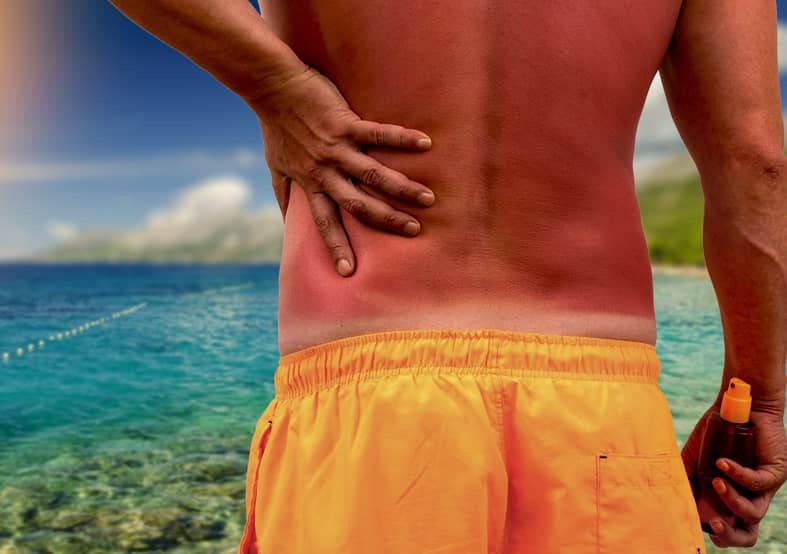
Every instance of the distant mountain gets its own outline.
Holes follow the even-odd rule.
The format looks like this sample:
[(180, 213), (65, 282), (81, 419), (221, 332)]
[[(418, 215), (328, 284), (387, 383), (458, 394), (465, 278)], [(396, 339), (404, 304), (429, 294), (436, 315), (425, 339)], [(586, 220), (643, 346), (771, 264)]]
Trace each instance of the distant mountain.
[(276, 212), (240, 213), (230, 220), (208, 222), (202, 230), (191, 237), (178, 236), (175, 240), (162, 236), (159, 241), (133, 233), (119, 233), (115, 231), (93, 230), (61, 243), (55, 247), (40, 254), (37, 259), (44, 261), (69, 261), (84, 262), (93, 261), (116, 262), (189, 262), (208, 263), (231, 262), (269, 262), (278, 261), (281, 255), (283, 231), (280, 214)]
[(670, 176), (660, 180), (655, 178), (644, 186), (638, 186), (637, 193), (645, 235), (651, 260), (656, 263), (680, 265), (705, 266), (702, 242), (702, 225), (704, 202), (699, 176), (695, 171), (687, 170), (681, 177), (679, 173), (664, 172)]

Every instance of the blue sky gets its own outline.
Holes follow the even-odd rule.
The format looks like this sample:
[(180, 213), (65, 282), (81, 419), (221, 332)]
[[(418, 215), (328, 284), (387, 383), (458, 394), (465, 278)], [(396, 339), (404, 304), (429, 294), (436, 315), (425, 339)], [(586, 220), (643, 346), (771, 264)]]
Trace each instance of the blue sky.
[[(184, 57), (135, 26), (106, 1), (74, 2), (6, 0), (0, 11), (18, 9), (12, 17), (28, 42), (11, 50), (9, 56), (32, 56), (40, 75), (26, 79), (18, 63), (19, 81), (0, 81), (0, 87), (10, 87), (12, 134), (6, 128), (5, 140), (0, 140), (0, 258), (19, 257), (52, 244), (60, 232), (96, 228), (122, 229), (141, 226), (152, 212), (177, 203), (179, 193), (210, 176), (232, 175), (241, 179), (249, 189), (251, 208), (274, 204), (256, 118), (241, 100)], [(787, 0), (778, 0), (780, 19), (787, 18)], [(671, 149), (674, 137), (664, 142)]]
[[(40, 62), (44, 75), (38, 86), (46, 89), (14, 129), (13, 140), (0, 143), (0, 165), (38, 168), (41, 174), (25, 178), (0, 181), (0, 258), (14, 257), (53, 243), (46, 224), (55, 220), (79, 227), (128, 227), (140, 224), (152, 210), (173, 201), (179, 191), (210, 175), (231, 174), (245, 178), (253, 191), (254, 204), (274, 203), (268, 172), (264, 165), (259, 126), (255, 116), (240, 99), (191, 62), (130, 22), (108, 2), (58, 2), (48, 0), (31, 3), (48, 7), (24, 19), (44, 17), (58, 24), (34, 22), (44, 53)], [(8, 0), (19, 5), (28, 0)]]

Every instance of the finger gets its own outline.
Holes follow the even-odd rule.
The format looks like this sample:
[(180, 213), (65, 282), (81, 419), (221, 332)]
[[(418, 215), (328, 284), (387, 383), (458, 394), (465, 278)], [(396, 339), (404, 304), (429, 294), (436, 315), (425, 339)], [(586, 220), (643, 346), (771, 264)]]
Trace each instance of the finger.
[(716, 546), (723, 547), (735, 546), (746, 547), (750, 547), (756, 544), (758, 536), (758, 524), (751, 525), (743, 524), (740, 526), (732, 527), (727, 522), (720, 518), (714, 518), (709, 522), (714, 531), (709, 537)]
[(351, 124), (349, 128), (348, 137), (357, 143), (408, 149), (427, 150), (431, 147), (431, 138), (423, 132), (392, 124), (386, 124), (369, 121), (360, 120)]
[(774, 474), (768, 466), (761, 466), (755, 469), (747, 468), (728, 458), (719, 458), (716, 463), (717, 467), (727, 476), (739, 484), (752, 491), (757, 492), (764, 491), (778, 487), (781, 483), (781, 479)]
[(411, 180), (401, 173), (384, 166), (371, 157), (354, 150), (339, 162), (338, 167), (365, 185), (382, 191), (395, 198), (405, 200), (415, 204), (426, 206), (433, 205), (435, 198), (434, 194), (428, 187)]
[(748, 524), (753, 524), (758, 522), (764, 517), (768, 507), (770, 499), (762, 495), (752, 499), (747, 498), (742, 495), (724, 479), (719, 477), (713, 480), (713, 486), (719, 496), (731, 512)]
[(346, 179), (342, 177), (337, 173), (333, 173), (326, 176), (325, 183), (326, 191), (339, 206), (358, 220), (371, 225), (400, 234), (414, 236), (420, 232), (421, 226), (419, 222), (409, 214), (397, 210), (385, 202), (366, 193)]
[(355, 268), (354, 255), (339, 214), (338, 207), (329, 196), (321, 192), (313, 192), (308, 195), (311, 212), (318, 230), (324, 242), (330, 251), (336, 271), (342, 276), (347, 277), (353, 273)]

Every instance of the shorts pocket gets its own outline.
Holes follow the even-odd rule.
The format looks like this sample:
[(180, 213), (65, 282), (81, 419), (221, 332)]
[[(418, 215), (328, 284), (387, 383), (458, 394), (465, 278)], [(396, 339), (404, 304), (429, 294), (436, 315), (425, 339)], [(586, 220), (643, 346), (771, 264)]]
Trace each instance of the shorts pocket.
[(256, 535), (256, 509), (259, 491), (259, 483), (260, 469), (270, 435), (272, 431), (273, 423), (272, 418), (261, 422), (264, 426), (261, 432), (258, 446), (256, 452), (256, 462), (253, 473), (248, 473), (247, 480), (252, 479), (250, 491), (250, 499), (245, 526), (239, 549), (240, 554), (259, 554)]
[(621, 554), (625, 552), (644, 552), (679, 554), (705, 554), (705, 549), (697, 510), (680, 454), (634, 455), (607, 453), (598, 453), (596, 457), (597, 519), (598, 554)]

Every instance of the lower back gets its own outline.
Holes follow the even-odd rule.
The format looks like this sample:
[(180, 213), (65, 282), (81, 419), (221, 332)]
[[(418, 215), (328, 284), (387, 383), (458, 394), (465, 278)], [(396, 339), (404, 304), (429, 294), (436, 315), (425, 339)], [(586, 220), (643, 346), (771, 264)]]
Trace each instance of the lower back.
[(301, 189), (294, 183), (286, 219), (280, 282), (279, 340), (282, 354), (345, 336), (392, 329), (419, 328), (483, 328), (607, 337), (655, 343), (651, 273), (631, 170), (636, 126), (650, 82), (668, 45), (679, 2), (654, 3), (647, 8), (577, 3), (491, 3), (455, 2), (440, 9), (420, 3), (346, 2), (305, 2), (269, 5), (271, 25), (302, 59), (333, 79), (353, 109), (364, 119), (401, 124), (428, 132), (435, 146), (425, 154), (366, 148), (368, 154), (435, 191), (436, 203), (428, 208), (417, 208), (386, 197), (387, 202), (418, 217), (423, 227), (419, 237), (402, 237), (368, 227), (342, 212), (358, 264), (351, 278), (340, 278), (318, 233)]

